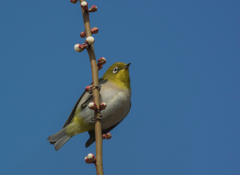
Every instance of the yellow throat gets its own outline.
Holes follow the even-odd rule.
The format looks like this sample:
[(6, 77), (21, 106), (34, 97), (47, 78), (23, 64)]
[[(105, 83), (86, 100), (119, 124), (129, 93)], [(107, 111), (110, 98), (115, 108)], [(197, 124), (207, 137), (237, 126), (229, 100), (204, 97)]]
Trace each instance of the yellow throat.
[(111, 65), (105, 73), (102, 78), (106, 79), (114, 83), (118, 86), (123, 88), (127, 88), (130, 89), (130, 84), (129, 67), (130, 63), (128, 64), (120, 62), (116, 62), (112, 66)]

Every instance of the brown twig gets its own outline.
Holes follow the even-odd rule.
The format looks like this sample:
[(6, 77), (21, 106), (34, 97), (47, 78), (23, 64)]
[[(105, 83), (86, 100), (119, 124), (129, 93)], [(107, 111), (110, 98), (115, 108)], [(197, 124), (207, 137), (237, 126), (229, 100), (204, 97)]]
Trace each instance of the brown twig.
[[(99, 111), (95, 111), (94, 115), (95, 121), (95, 128), (96, 148), (96, 167), (97, 175), (103, 175), (103, 171), (102, 154), (102, 139), (101, 120), (101, 116)], [(87, 49), (89, 56), (91, 65), (92, 73), (92, 78), (93, 86), (97, 86), (99, 85), (98, 76), (98, 69), (95, 54), (93, 45), (94, 44), (90, 45), (89, 46)], [(90, 36), (91, 36), (91, 31), (89, 17), (89, 13), (81, 8), (82, 12), (85, 30), (86, 34), (86, 38)], [(99, 109), (99, 91), (96, 87), (93, 91), (93, 100), (96, 104)], [(79, 0), (80, 4), (85, 0)]]

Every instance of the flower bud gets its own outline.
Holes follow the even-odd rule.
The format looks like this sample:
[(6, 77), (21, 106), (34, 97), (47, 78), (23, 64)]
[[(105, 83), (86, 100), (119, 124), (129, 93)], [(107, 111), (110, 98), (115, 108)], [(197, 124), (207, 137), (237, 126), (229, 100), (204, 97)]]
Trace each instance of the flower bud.
[(82, 46), (83, 49), (85, 49), (89, 46), (85, 43), (83, 43)]
[(88, 3), (85, 1), (84, 0), (81, 4), (81, 6), (85, 12), (86, 11), (88, 10)]
[(92, 35), (93, 34), (97, 34), (99, 30), (97, 27), (93, 27), (91, 30)]
[(111, 133), (107, 133), (106, 136), (107, 134), (107, 140), (111, 139), (112, 137)]
[(102, 65), (106, 63), (106, 59), (104, 57), (100, 57), (102, 58), (98, 59), (98, 65)]
[(79, 0), (70, 0), (71, 3), (76, 4), (78, 1)]
[(108, 105), (104, 102), (101, 102), (99, 106), (99, 110), (104, 110), (107, 106)]
[(108, 134), (103, 134), (102, 137), (103, 139), (107, 139), (107, 140), (111, 139), (112, 136), (111, 133), (106, 133)]
[(84, 31), (80, 33), (80, 35), (83, 39), (86, 35), (86, 32)]
[(89, 45), (93, 44), (95, 41), (93, 37), (91, 36), (90, 36), (86, 38), (85, 43), (87, 43)]
[(94, 154), (90, 153), (85, 157), (85, 162), (88, 163), (95, 163), (96, 162), (96, 158), (95, 158)]
[(88, 85), (90, 86), (86, 86), (85, 91), (91, 93), (92, 93), (92, 85)]
[(92, 102), (90, 102), (88, 106), (88, 108), (93, 110), (97, 110), (97, 106), (96, 103)]
[(93, 12), (97, 11), (97, 7), (98, 6), (94, 5), (87, 11), (92, 12)]
[(76, 52), (82, 52), (84, 50), (83, 45), (76, 43), (78, 44), (75, 44), (74, 48)]

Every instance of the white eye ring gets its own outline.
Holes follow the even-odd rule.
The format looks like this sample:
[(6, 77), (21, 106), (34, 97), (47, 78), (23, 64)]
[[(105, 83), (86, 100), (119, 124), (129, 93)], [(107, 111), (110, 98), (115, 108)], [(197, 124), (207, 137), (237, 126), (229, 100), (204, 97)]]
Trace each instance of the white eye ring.
[(117, 73), (119, 69), (117, 68), (119, 67), (115, 67), (113, 70), (113, 73)]

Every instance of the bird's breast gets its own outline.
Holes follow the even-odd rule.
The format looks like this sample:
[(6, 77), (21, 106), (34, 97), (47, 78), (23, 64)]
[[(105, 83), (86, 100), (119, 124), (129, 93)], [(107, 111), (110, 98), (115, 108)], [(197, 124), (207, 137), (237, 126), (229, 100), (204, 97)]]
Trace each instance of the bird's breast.
[(101, 112), (103, 118), (102, 121), (102, 128), (103, 130), (108, 128), (118, 123), (126, 117), (129, 111), (130, 105), (131, 91), (127, 89), (122, 89), (118, 87), (112, 86), (112, 88), (103, 88), (103, 90), (101, 90), (100, 96), (101, 102), (103, 102), (107, 103), (107, 108)]
[[(105, 110), (101, 111), (102, 119), (102, 128), (103, 130), (115, 125), (125, 118), (129, 112), (130, 106), (131, 90), (124, 88), (120, 88), (113, 83), (109, 82), (101, 85), (100, 96), (100, 103), (104, 101), (107, 105), (107, 106)], [(86, 123), (94, 123), (94, 121), (92, 120), (94, 116), (94, 112), (86, 107), (85, 109), (80, 112), (80, 116), (84, 118)]]

